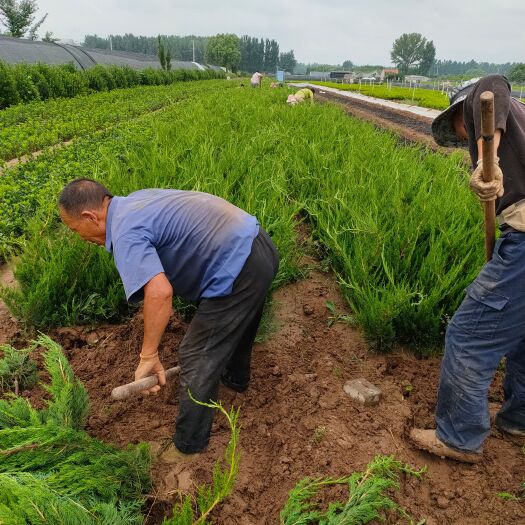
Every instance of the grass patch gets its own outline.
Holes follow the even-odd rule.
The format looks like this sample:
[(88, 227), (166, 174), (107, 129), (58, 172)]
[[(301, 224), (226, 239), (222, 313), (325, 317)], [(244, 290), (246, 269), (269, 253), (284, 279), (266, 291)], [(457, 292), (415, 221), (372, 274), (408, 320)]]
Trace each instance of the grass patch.
[(442, 110), (450, 106), (448, 96), (438, 91), (419, 88), (389, 87), (382, 85), (370, 85), (346, 84), (316, 81), (310, 83), (318, 85), (329, 87), (345, 91), (351, 91), (378, 98), (400, 102), (430, 108)]

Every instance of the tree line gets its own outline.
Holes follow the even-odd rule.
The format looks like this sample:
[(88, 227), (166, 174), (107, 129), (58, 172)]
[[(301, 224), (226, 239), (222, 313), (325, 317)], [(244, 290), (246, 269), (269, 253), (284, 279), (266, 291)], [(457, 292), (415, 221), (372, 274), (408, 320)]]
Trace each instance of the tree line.
[(95, 35), (86, 35), (83, 44), (86, 47), (98, 49), (109, 49), (154, 55), (158, 55), (160, 44), (173, 60), (194, 61), (201, 63), (210, 63), (226, 67), (234, 71), (238, 70), (251, 73), (257, 71), (274, 72), (279, 66), (291, 72), (297, 63), (293, 51), (280, 52), (279, 44), (276, 40), (267, 38), (259, 38), (246, 35), (239, 37), (229, 34), (222, 34), (211, 37), (193, 36), (160, 35), (156, 37), (138, 36), (128, 33), (121, 35), (111, 35), (106, 38)]
[[(111, 35), (106, 38), (100, 37), (97, 34), (85, 36), (83, 44), (86, 47), (98, 49), (109, 49), (139, 53), (150, 55), (157, 55), (158, 51), (158, 36), (136, 36), (131, 33), (127, 33), (123, 35)], [(200, 63), (204, 62), (205, 53), (208, 37), (190, 35), (186, 36), (168, 35), (159, 35), (166, 50), (170, 52), (171, 58), (175, 60), (188, 61), (193, 61), (193, 53), (195, 50), (195, 61)]]
[(437, 76), (464, 75), (472, 73), (472, 76), (481, 76), (484, 74), (507, 74), (515, 64), (509, 62), (502, 64), (483, 62), (478, 62), (473, 60), (467, 61), (437, 60), (433, 64), (431, 70), (431, 74)]

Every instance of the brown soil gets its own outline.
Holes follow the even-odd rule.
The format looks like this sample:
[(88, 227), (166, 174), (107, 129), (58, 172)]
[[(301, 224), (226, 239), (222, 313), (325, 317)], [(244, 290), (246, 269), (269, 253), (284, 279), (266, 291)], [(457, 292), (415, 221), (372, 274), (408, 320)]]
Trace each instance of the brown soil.
[[(405, 438), (412, 425), (432, 427), (440, 359), (420, 359), (401, 351), (387, 355), (370, 354), (358, 331), (343, 322), (329, 327), (326, 301), (332, 301), (340, 312), (345, 312), (344, 302), (331, 275), (313, 271), (309, 278), (278, 290), (275, 295), (276, 330), (265, 343), (256, 344), (253, 363), (253, 381), (247, 393), (236, 394), (222, 387), (220, 395), (226, 407), (241, 406), (241, 466), (233, 494), (214, 514), (216, 523), (226, 525), (276, 525), (289, 491), (304, 476), (342, 476), (361, 469), (378, 454), (392, 454), (416, 467), (428, 466), (428, 473), (423, 480), (403, 479), (396, 499), (418, 520), (426, 519), (426, 525), (505, 525), (525, 522), (525, 510), (519, 502), (501, 500), (496, 494), (505, 491), (518, 494), (525, 475), (525, 459), (519, 447), (495, 429), (487, 442), (483, 463), (474, 466), (438, 459), (414, 449)], [(76, 373), (88, 387), (92, 406), (87, 430), (94, 436), (119, 445), (169, 438), (173, 431), (177, 410), (177, 381), (156, 397), (137, 397), (124, 402), (110, 399), (111, 388), (132, 379), (141, 340), (141, 319), (139, 315), (127, 324), (99, 327), (95, 330), (70, 328), (57, 330), (50, 334), (63, 345)], [(225, 421), (217, 417), (209, 450), (191, 461), (176, 466), (159, 464), (153, 467), (154, 490), (150, 499), (148, 524), (159, 524), (179, 495), (210, 479), (212, 464), (222, 455), (229, 436)], [(343, 391), (345, 380), (363, 376), (383, 390), (384, 398), (377, 407), (363, 407), (349, 399)], [(177, 360), (176, 348), (187, 328), (187, 323), (173, 317), (159, 350), (164, 366), (174, 366)], [(491, 401), (502, 401), (499, 375), (491, 392)], [(37, 390), (29, 396), (37, 403)], [(10, 326), (1, 321), (0, 330)], [(397, 523), (392, 517), (386, 523)]]
[[(20, 332), (15, 319), (10, 314), (5, 304), (0, 300), (0, 345), (13, 340)], [(15, 286), (15, 280), (12, 270), (6, 265), (0, 265), (0, 286)]]
[[(457, 151), (455, 148), (444, 148), (437, 145), (432, 137), (431, 130), (432, 119), (427, 117), (417, 115), (412, 113), (374, 104), (369, 102), (347, 97), (330, 92), (325, 92), (322, 94), (316, 93), (316, 99), (325, 102), (337, 103), (343, 107), (346, 113), (355, 117), (371, 122), (381, 129), (387, 129), (393, 131), (405, 140), (411, 142), (422, 144), (431, 149), (446, 154)], [(468, 154), (465, 150), (465, 159), (468, 164), (469, 162)]]

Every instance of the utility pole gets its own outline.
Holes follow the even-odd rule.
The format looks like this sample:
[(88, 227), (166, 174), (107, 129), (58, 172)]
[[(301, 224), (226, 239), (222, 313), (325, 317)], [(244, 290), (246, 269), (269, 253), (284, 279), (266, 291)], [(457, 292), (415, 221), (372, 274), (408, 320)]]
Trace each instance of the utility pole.
[(195, 43), (193, 39), (192, 42), (192, 46), (193, 52), (192, 54), (193, 58), (193, 62), (195, 62)]
[(112, 36), (110, 35), (109, 37), (110, 51), (113, 51), (112, 40)]

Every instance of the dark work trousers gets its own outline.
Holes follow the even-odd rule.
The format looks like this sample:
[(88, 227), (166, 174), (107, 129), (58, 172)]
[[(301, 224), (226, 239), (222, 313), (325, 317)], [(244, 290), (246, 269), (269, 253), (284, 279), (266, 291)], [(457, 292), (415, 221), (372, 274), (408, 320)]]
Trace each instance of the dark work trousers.
[(189, 398), (188, 389), (196, 400), (207, 402), (217, 399), (220, 380), (222, 376), (235, 385), (246, 386), (250, 379), (250, 367), (252, 347), (261, 318), (266, 297), (278, 269), (279, 261), (277, 250), (266, 232), (261, 227), (258, 234), (254, 240), (251, 252), (242, 270), (235, 281), (230, 295), (222, 297), (202, 299), (188, 330), (179, 348), (180, 380), (180, 399), (179, 410), (173, 442), (179, 450), (185, 453), (194, 453), (204, 450), (208, 444), (215, 410), (198, 405)]

